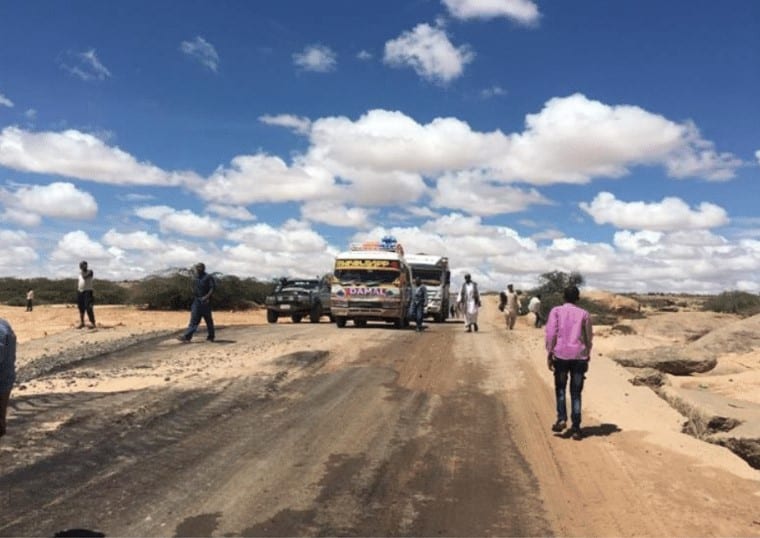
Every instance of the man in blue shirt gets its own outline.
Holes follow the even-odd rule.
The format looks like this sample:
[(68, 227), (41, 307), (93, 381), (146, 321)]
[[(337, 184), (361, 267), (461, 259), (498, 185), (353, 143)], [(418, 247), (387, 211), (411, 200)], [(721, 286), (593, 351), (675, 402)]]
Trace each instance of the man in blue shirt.
[(199, 326), (202, 317), (207, 327), (207, 341), (213, 342), (215, 338), (215, 332), (210, 303), (210, 299), (215, 289), (215, 282), (212, 276), (205, 271), (205, 265), (202, 263), (197, 263), (194, 268), (195, 272), (194, 287), (194, 296), (191, 308), (191, 315), (188, 327), (182, 335), (176, 338), (183, 342), (189, 342)]

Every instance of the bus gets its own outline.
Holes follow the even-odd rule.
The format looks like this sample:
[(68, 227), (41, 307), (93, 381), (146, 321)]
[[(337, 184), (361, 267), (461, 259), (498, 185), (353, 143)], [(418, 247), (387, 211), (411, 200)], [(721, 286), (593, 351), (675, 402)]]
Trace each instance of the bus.
[(337, 327), (344, 328), (349, 320), (355, 327), (363, 327), (370, 321), (391, 322), (397, 328), (407, 327), (409, 323), (407, 316), (412, 294), (412, 279), (411, 270), (404, 257), (401, 245), (391, 238), (386, 237), (380, 242), (368, 242), (351, 244), (350, 250), (341, 253), (336, 257), (331, 292), (331, 310)]

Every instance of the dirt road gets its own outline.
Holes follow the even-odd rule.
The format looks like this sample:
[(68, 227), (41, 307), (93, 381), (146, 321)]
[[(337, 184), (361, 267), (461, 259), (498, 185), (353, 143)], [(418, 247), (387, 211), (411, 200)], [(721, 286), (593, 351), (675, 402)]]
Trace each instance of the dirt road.
[[(111, 536), (250, 536), (254, 535), (461, 536), (611, 535), (620, 536), (760, 535), (758, 482), (700, 462), (649, 442), (642, 433), (619, 425), (600, 402), (587, 402), (586, 439), (578, 442), (550, 433), (554, 402), (546, 373), (540, 369), (540, 333), (525, 326), (507, 333), (496, 315), (483, 318), (479, 333), (468, 334), (456, 323), (432, 324), (421, 334), (380, 326), (339, 329), (329, 323), (221, 328), (216, 343), (196, 342), (185, 346), (161, 334), (125, 350), (82, 361), (40, 378), (15, 395), (10, 435), (2, 451), (0, 536), (47, 536), (69, 528), (95, 529)], [(141, 386), (124, 390), (118, 382), (141, 379)], [(63, 392), (58, 388), (74, 385), (80, 390)]]

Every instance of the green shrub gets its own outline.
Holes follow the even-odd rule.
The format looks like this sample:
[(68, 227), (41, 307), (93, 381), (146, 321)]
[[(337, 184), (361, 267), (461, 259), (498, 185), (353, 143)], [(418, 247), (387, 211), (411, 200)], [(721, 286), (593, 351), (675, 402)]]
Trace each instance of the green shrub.
[(704, 310), (716, 312), (737, 314), (743, 316), (751, 316), (760, 313), (760, 296), (746, 292), (738, 291), (727, 291), (715, 296), (711, 297), (706, 300), (703, 306)]

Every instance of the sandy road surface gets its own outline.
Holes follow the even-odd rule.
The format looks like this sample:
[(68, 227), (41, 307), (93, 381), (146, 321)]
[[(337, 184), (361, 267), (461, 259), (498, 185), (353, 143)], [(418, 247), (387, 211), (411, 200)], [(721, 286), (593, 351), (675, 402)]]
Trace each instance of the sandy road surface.
[(96, 529), (113, 536), (298, 535), (467, 535), (760, 536), (759, 476), (727, 451), (676, 433), (678, 418), (647, 389), (628, 385), (614, 364), (593, 363), (585, 395), (587, 439), (578, 442), (550, 433), (553, 400), (540, 349), (540, 333), (523, 324), (507, 333), (495, 312), (486, 310), (478, 334), (465, 334), (459, 324), (431, 325), (422, 335), (378, 326), (340, 330), (329, 324), (227, 326), (218, 332), (218, 342), (181, 345), (163, 334), (28, 381), (24, 391), (17, 391), (11, 417), (11, 434), (1, 444), (0, 535), (48, 535), (72, 527)]

